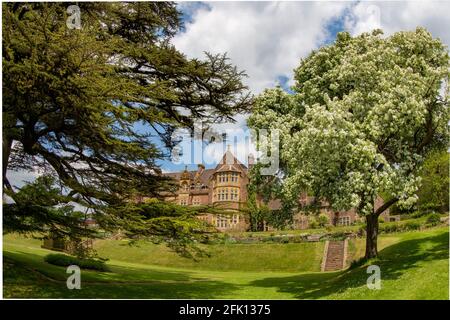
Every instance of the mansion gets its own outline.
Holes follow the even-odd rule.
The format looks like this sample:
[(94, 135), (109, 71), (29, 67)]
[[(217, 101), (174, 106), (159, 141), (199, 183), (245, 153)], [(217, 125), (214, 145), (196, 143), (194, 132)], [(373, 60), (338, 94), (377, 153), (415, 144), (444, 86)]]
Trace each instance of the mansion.
[[(175, 193), (167, 194), (164, 196), (165, 201), (174, 202), (178, 204), (187, 206), (204, 205), (210, 205), (214, 207), (222, 209), (228, 213), (223, 215), (217, 214), (206, 214), (199, 217), (201, 219), (211, 224), (221, 231), (246, 231), (249, 226), (248, 221), (245, 216), (239, 211), (245, 207), (247, 200), (247, 185), (249, 181), (248, 175), (249, 171), (254, 162), (253, 157), (249, 156), (248, 163), (248, 167), (241, 163), (231, 152), (228, 148), (221, 160), (214, 169), (205, 169), (205, 165), (199, 164), (197, 171), (188, 171), (186, 167), (184, 171), (171, 173), (165, 173), (164, 175), (172, 178), (177, 181), (178, 189)], [(325, 207), (321, 212), (328, 215), (330, 223), (334, 225), (350, 225), (360, 219), (354, 209), (347, 211), (337, 212)], [(294, 216), (292, 229), (305, 229), (309, 227), (309, 217), (299, 213)], [(304, 205), (312, 203), (315, 198), (302, 194), (299, 198), (299, 202)], [(270, 210), (276, 210), (280, 208), (281, 204), (279, 200), (273, 200), (268, 203)], [(376, 205), (380, 206), (382, 202), (381, 197)], [(269, 225), (264, 228), (270, 230)]]

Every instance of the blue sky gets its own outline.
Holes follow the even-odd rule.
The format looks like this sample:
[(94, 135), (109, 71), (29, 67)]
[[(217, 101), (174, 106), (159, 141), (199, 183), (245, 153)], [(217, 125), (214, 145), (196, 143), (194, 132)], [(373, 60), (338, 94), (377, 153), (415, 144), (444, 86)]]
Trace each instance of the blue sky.
[[(227, 53), (232, 63), (249, 75), (245, 82), (254, 94), (260, 94), (264, 88), (270, 88), (279, 85), (288, 92), (293, 84), (293, 70), (299, 63), (301, 58), (306, 56), (313, 50), (333, 42), (340, 31), (347, 31), (354, 35), (380, 28), (388, 35), (400, 30), (412, 30), (419, 26), (424, 26), (435, 36), (439, 37), (448, 45), (450, 38), (449, 34), (450, 24), (447, 14), (450, 10), (450, 3), (441, 1), (409, 2), (398, 1), (394, 2), (347, 2), (343, 1), (325, 2), (181, 2), (178, 6), (183, 13), (184, 29), (172, 40), (176, 47), (190, 57), (202, 58), (205, 51), (216, 53)], [(237, 123), (225, 127), (246, 129), (245, 116), (237, 116)], [(161, 167), (170, 171), (183, 169), (184, 166), (177, 166), (165, 160)], [(238, 141), (238, 150), (243, 141)], [(190, 168), (196, 168), (194, 163)], [(239, 160), (246, 161), (245, 157)]]
[[(182, 35), (189, 32), (189, 28), (197, 23), (196, 19), (199, 12), (212, 12), (214, 9), (214, 3), (198, 2), (188, 2), (179, 4), (179, 8), (182, 13), (182, 19), (185, 26), (182, 31)], [(333, 17), (324, 27), (326, 36), (321, 41), (317, 43), (317, 46), (325, 45), (333, 42), (336, 36), (337, 32), (344, 30), (344, 16)], [(274, 85), (278, 85), (288, 92), (292, 92), (290, 88), (291, 84), (291, 75), (280, 73), (282, 74), (275, 74), (273, 79), (271, 79), (273, 83), (269, 84), (268, 87), (273, 87)], [(176, 164), (169, 160), (163, 160), (158, 162), (165, 171), (176, 171), (183, 170), (186, 164)], [(266, 4), (254, 3), (249, 5), (257, 10), (258, 8), (263, 10)], [(237, 126), (245, 130), (248, 128), (242, 118), (236, 126)], [(190, 170), (195, 170), (197, 164), (193, 162), (187, 166)], [(225, 144), (221, 144), (217, 149), (217, 153), (226, 148)], [(238, 137), (236, 143), (237, 144), (243, 143), (245, 137)], [(206, 163), (206, 167), (214, 167), (216, 162), (211, 163)], [(240, 160), (245, 163), (246, 157), (240, 156)], [(253, 89), (253, 93), (258, 93), (258, 89)], [(232, 19), (232, 15), (230, 15), (230, 19)], [(220, 37), (220, 33), (218, 33), (218, 37)], [(160, 146), (162, 145), (158, 142), (157, 142)], [(205, 50), (209, 50), (206, 47)]]
[[(306, 56), (313, 50), (334, 41), (337, 32), (345, 30), (355, 35), (380, 27), (388, 35), (400, 30), (412, 30), (419, 26), (426, 27), (434, 36), (439, 38), (446, 44), (450, 44), (450, 20), (448, 16), (450, 9), (450, 2), (441, 1), (349, 2), (338, 1), (328, 2), (183, 2), (178, 4), (185, 25), (184, 29), (173, 38), (172, 43), (190, 58), (204, 58), (204, 51), (215, 53), (227, 53), (233, 64), (248, 74), (245, 82), (254, 94), (260, 94), (263, 89), (281, 85), (286, 91), (293, 84), (292, 71), (299, 63), (301, 58)], [(7, 172), (13, 185), (23, 185), (23, 180), (32, 181), (39, 173), (35, 172)], [(221, 144), (207, 147), (207, 167), (214, 167), (213, 159), (220, 160), (223, 150)], [(219, 125), (216, 129), (230, 129), (236, 131), (246, 129), (246, 116), (238, 115), (236, 123)], [(160, 161), (163, 170), (168, 171), (183, 170), (184, 164), (175, 164), (170, 161)], [(245, 149), (245, 137), (241, 137), (234, 146), (237, 151)], [(197, 164), (193, 163), (188, 168), (195, 169)], [(240, 156), (240, 160), (245, 162), (246, 156)]]

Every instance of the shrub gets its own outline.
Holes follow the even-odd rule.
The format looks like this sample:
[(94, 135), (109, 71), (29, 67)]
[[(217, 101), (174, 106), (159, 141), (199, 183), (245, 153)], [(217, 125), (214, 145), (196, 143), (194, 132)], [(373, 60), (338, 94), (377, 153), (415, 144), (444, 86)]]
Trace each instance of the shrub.
[(311, 229), (315, 229), (319, 227), (319, 223), (315, 220), (317, 219), (311, 218), (310, 223), (309, 221), (309, 226)]
[(433, 226), (438, 225), (440, 222), (440, 215), (437, 213), (432, 213), (428, 215), (426, 220), (427, 224), (429, 224)]
[(391, 224), (385, 224), (379, 227), (379, 231), (383, 233), (390, 233), (397, 232), (401, 231), (402, 227), (398, 224), (397, 223), (393, 223)]
[(48, 263), (59, 266), (63, 266), (66, 267), (70, 265), (76, 265), (83, 269), (90, 269), (100, 271), (109, 271), (106, 265), (103, 260), (89, 259), (81, 259), (71, 256), (63, 254), (49, 254), (43, 258)]
[(405, 230), (416, 230), (420, 229), (421, 225), (421, 223), (416, 221), (410, 221), (406, 223), (405, 222), (404, 228), (405, 226)]
[(329, 217), (325, 214), (321, 213), (321, 215), (320, 213), (316, 220), (318, 225), (318, 226), (323, 227), (324, 227), (329, 224)]

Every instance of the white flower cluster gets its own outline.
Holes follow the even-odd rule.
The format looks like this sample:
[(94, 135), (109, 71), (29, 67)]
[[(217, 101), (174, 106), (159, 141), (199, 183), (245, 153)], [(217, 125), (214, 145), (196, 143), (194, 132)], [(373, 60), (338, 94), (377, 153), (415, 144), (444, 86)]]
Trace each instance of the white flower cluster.
[(266, 91), (257, 98), (253, 112), (248, 122), (250, 128), (280, 129), (280, 158), (285, 165), (287, 174), (284, 185), (285, 194), (294, 200), (302, 189), (312, 190), (316, 196), (326, 198), (337, 209), (359, 208), (359, 214), (370, 214), (374, 209), (374, 199), (380, 194), (398, 198), (403, 206), (411, 205), (416, 199), (415, 193), (420, 182), (415, 173), (425, 151), (421, 143), (433, 144), (435, 138), (427, 140), (427, 132), (431, 128), (436, 132), (446, 133), (446, 124), (448, 120), (447, 103), (439, 97), (443, 81), (449, 81), (449, 58), (447, 49), (424, 29), (419, 28), (413, 32), (401, 32), (387, 38), (382, 38), (376, 33), (362, 35), (354, 38), (340, 35), (334, 45), (321, 49), (302, 61), (295, 73), (296, 83), (293, 96), (278, 88)]

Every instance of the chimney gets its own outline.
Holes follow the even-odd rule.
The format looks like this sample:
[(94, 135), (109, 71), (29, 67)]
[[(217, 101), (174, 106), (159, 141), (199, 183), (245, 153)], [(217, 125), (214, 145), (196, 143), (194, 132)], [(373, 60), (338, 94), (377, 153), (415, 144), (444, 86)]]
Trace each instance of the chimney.
[(255, 163), (255, 158), (253, 154), (251, 152), (248, 156), (248, 168), (250, 169)]
[(205, 167), (203, 164), (198, 164), (198, 171), (196, 171), (200, 174), (204, 171)]

